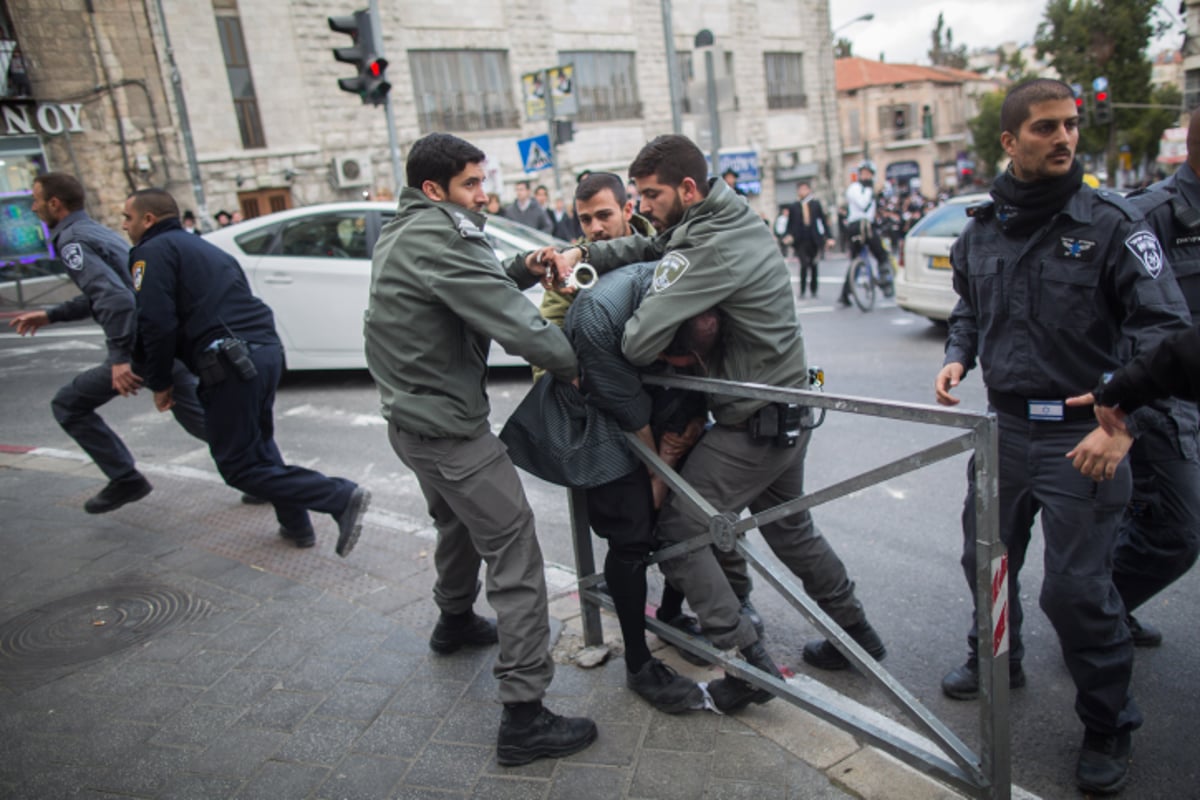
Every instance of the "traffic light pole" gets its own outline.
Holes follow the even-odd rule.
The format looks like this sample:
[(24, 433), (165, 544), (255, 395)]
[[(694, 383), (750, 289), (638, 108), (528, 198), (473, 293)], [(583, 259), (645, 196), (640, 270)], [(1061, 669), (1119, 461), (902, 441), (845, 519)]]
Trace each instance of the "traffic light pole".
[[(385, 115), (389, 141), (389, 147), (394, 183), (394, 192), (398, 195), (401, 188), (405, 185), (401, 164), (399, 144), (390, 92), (385, 95), (384, 102)], [(382, 42), (382, 28), (378, 0), (369, 0), (369, 12), (371, 16), (375, 50), (378, 53), (383, 53)]]

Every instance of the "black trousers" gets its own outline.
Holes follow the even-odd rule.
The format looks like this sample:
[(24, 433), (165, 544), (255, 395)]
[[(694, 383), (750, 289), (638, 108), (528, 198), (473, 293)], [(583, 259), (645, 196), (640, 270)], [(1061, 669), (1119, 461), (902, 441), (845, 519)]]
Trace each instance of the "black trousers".
[[(53, 415), (60, 425), (92, 459), (110, 481), (130, 480), (138, 474), (133, 456), (121, 439), (96, 412), (98, 408), (120, 395), (112, 386), (111, 364), (104, 363), (82, 372), (57, 392), (51, 403)], [(172, 412), (179, 424), (195, 438), (206, 441), (205, 414), (197, 396), (197, 379), (180, 361), (174, 361), (173, 372), (175, 406)], [(138, 372), (137, 365), (133, 365), (134, 373)]]
[(807, 289), (814, 298), (817, 294), (818, 272), (818, 259), (819, 249), (817, 243), (812, 241), (795, 241), (795, 247), (800, 266), (798, 293), (802, 298)]
[(298, 531), (311, 527), (308, 509), (337, 516), (346, 509), (356, 484), (343, 478), (331, 478), (312, 470), (285, 464), (274, 440), (273, 402), (282, 370), (282, 350), (278, 344), (250, 346), (250, 357), (257, 369), (257, 377), (248, 381), (240, 380), (228, 365), (225, 380), (214, 385), (200, 387), (199, 396), (204, 408), (211, 454), (225, 482), (241, 491), (272, 502), (280, 525)]

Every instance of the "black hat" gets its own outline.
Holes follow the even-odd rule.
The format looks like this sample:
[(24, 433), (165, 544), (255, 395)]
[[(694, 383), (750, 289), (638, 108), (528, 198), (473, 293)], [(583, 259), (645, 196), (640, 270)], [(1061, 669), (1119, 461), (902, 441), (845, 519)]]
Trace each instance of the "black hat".
[(232, 219), (232, 213), (222, 209), (218, 211), (214, 215), (214, 220), (219, 221), (222, 216)]
[(184, 210), (182, 217), (183, 221), (195, 221), (195, 217), (194, 213), (190, 210)]
[(731, 175), (735, 180), (740, 176), (733, 168), (728, 168), (722, 173), (722, 177), (729, 176)]

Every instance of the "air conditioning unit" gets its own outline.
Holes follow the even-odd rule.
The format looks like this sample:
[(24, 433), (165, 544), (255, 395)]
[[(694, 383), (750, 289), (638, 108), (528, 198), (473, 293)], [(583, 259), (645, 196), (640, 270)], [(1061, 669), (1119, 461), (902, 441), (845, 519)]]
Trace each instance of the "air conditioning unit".
[(335, 156), (332, 164), (333, 182), (336, 188), (343, 189), (365, 186), (369, 186), (372, 182), (372, 169), (370, 160), (364, 156), (358, 155), (346, 155), (344, 156)]

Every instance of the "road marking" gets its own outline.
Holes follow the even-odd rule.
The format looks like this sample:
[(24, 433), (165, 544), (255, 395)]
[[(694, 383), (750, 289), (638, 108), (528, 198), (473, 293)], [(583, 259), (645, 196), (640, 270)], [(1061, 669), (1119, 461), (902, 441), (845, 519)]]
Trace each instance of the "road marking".
[(315, 406), (311, 404), (304, 404), (284, 410), (281, 415), (288, 417), (312, 418), (327, 422), (334, 418), (343, 422), (348, 421), (350, 425), (355, 427), (386, 426), (387, 422), (380, 414), (361, 414), (348, 412), (335, 408)]
[[(94, 329), (78, 328), (80, 329), (60, 330), (40, 330), (34, 335), (38, 338), (61, 338), (77, 336), (104, 336), (104, 331), (101, 329)], [(24, 339), (28, 337), (15, 333), (0, 333), (0, 339)]]
[(67, 342), (42, 344), (23, 347), (0, 348), (0, 356), (24, 356), (53, 351), (93, 350), (97, 351), (105, 349), (100, 345), (90, 342), (72, 340)]

